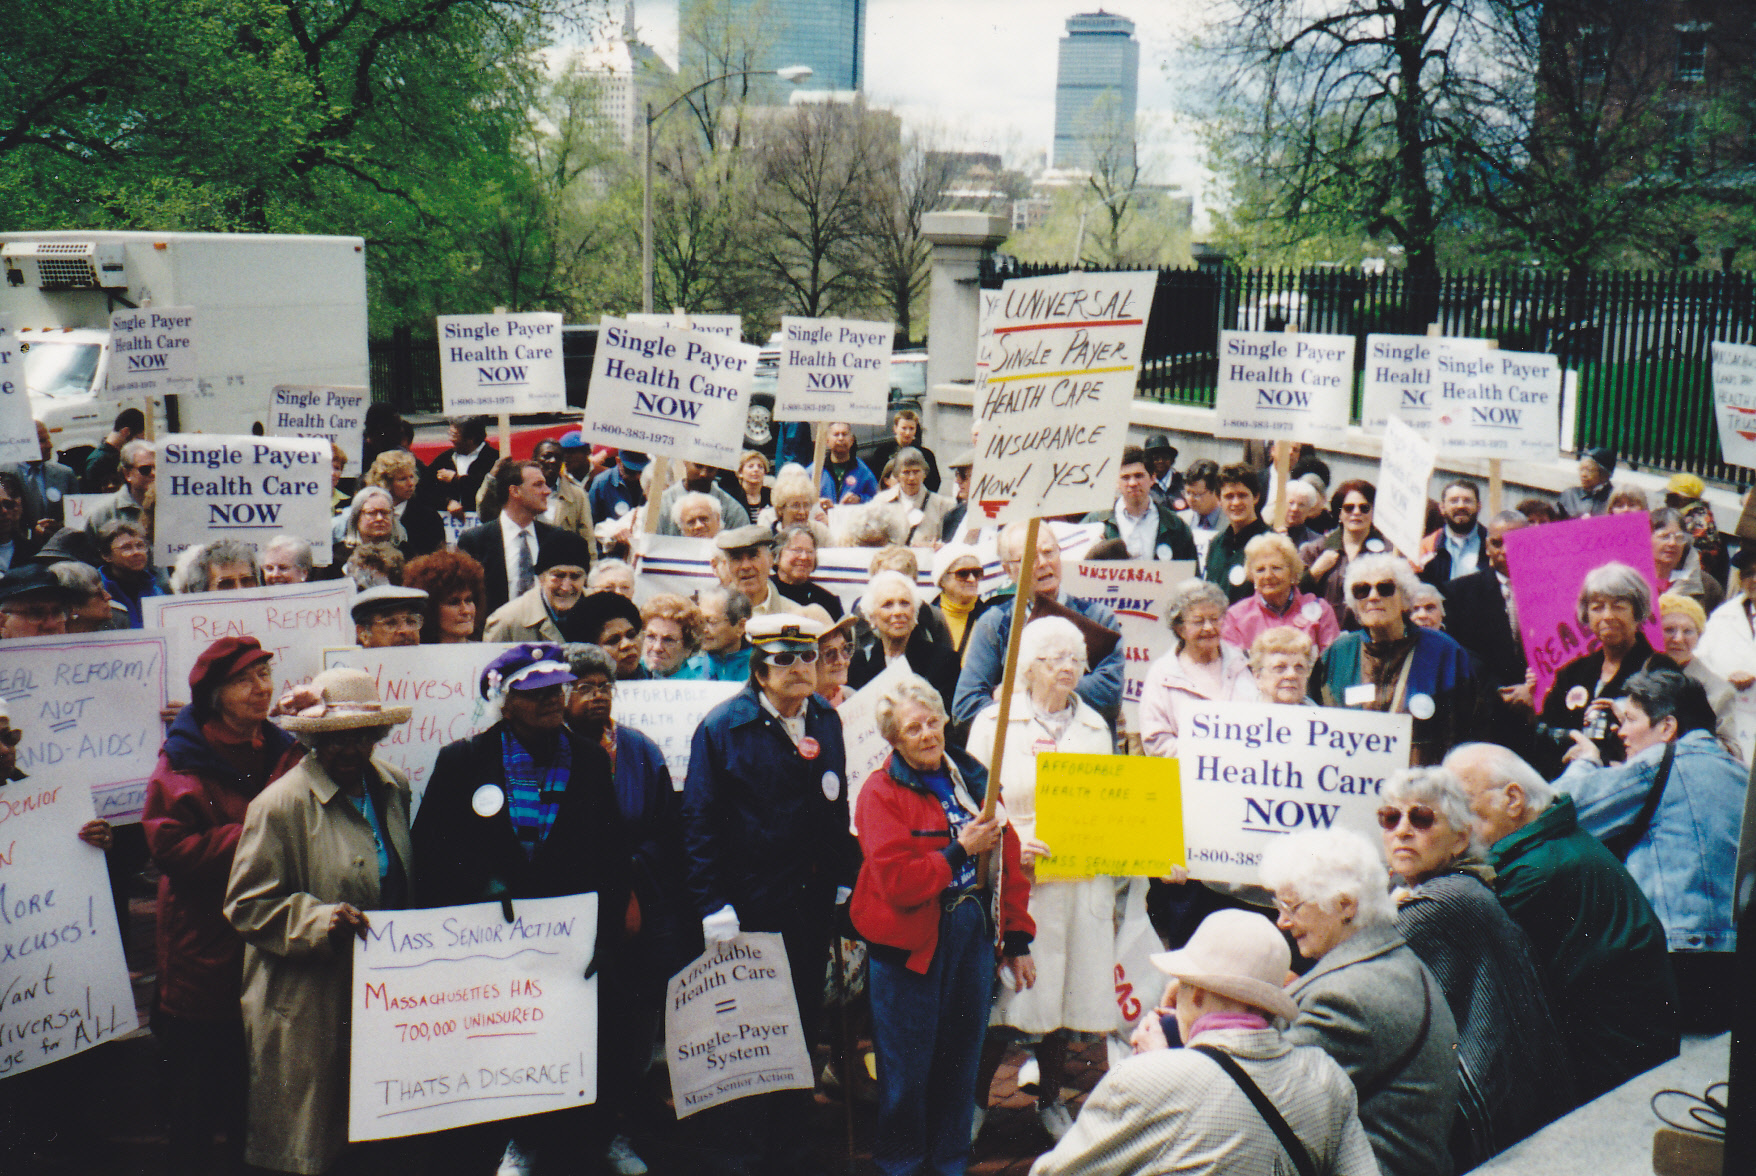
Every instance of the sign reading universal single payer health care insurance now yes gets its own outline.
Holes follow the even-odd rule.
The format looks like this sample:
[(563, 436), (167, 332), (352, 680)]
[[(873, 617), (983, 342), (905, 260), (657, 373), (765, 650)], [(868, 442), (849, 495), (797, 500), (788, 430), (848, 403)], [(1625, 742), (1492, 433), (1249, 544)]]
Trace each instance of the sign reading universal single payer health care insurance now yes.
[(1288, 437), (1303, 441), (1339, 440), (1345, 435), (1350, 417), (1353, 382), (1354, 339), (1350, 336), (1279, 332), (1224, 330), (1220, 332), (1215, 436), (1222, 438)]
[(1126, 439), (1127, 412), (1137, 381), (1146, 324), (1157, 279), (1155, 273), (1074, 273), (1008, 281), (992, 321), (993, 337), (985, 383), (978, 402), (979, 438), (971, 481), (972, 518), (999, 523), (1098, 509), (1114, 503), (1116, 471)]
[(1404, 714), (1259, 703), (1194, 701), (1178, 708), (1180, 779), (1183, 802), (1183, 825), (1189, 875), (1202, 880), (1242, 884), (1257, 884), (1262, 852), (1279, 836), (1311, 829), (1350, 828), (1377, 841), (1376, 817), (1383, 780), (1408, 765), (1412, 748), (1412, 718)]
[(155, 550), (160, 564), (170, 567), (185, 548), (230, 538), (260, 550), (276, 535), (290, 533), (312, 544), (314, 563), (327, 566), (331, 557), (331, 448), (328, 442), (310, 438), (174, 434), (158, 442)]
[(885, 424), (887, 415), (890, 383), (890, 359), (894, 329), (891, 323), (828, 318), (803, 318), (787, 316), (781, 319), (782, 335), (776, 391), (775, 416), (781, 420), (808, 421), (842, 421), (852, 424)]
[(1038, 861), (1035, 868), (1038, 878), (1164, 876), (1185, 863), (1183, 817), (1177, 761), (1152, 757), (1068, 754), (1045, 754), (1036, 759), (1037, 838), (1050, 847), (1050, 855)]
[(348, 1131), (352, 1141), (393, 1138), (592, 1104), (597, 1098), (598, 984), (595, 966), (597, 895), (514, 900), (510, 921), (499, 902), (430, 909), (372, 912), (369, 933), (353, 941)]
[(550, 311), (509, 314), (439, 316), (437, 320), (443, 407), (445, 414), (557, 412), (566, 410), (566, 392), (562, 350), (562, 315)]
[(728, 942), (714, 945), (672, 978), (668, 987), (665, 1020), (665, 1044), (676, 1114), (679, 1120), (706, 1108), (755, 1094), (788, 1089), (812, 1089), (815, 1081), (802, 1031), (784, 943), (778, 933), (746, 933)]
[(111, 399), (169, 395), (201, 395), (197, 367), (197, 331), (199, 315), (194, 307), (154, 307), (113, 311), (110, 322), (111, 354), (107, 375), (107, 395)]
[(717, 335), (604, 317), (601, 323), (583, 429), (586, 440), (726, 469), (735, 468), (742, 445), (750, 391), (759, 348)]
[(340, 447), (346, 455), (344, 477), (356, 477), (361, 473), (360, 462), (363, 446), (364, 416), (370, 401), (370, 389), (358, 386), (278, 385), (271, 390), (267, 424), (268, 435), (322, 439)]
[(172, 702), (188, 702), (188, 675), (199, 655), (215, 640), (228, 636), (256, 638), (273, 655), (277, 698), (310, 679), (323, 669), (323, 650), (351, 644), (356, 636), (350, 612), (355, 586), (347, 579), (143, 598), (143, 620), (148, 629), (164, 628), (169, 636), (168, 690)]
[(1723, 459), (1728, 464), (1747, 467), (1756, 466), (1756, 346), (1721, 342), (1711, 344), (1711, 369), (1716, 421), (1718, 425)]
[(1435, 444), (1445, 454), (1541, 461), (1553, 461), (1558, 449), (1561, 378), (1558, 360), (1550, 354), (1485, 350), (1477, 341), (1441, 339), (1436, 342), (1434, 360)]

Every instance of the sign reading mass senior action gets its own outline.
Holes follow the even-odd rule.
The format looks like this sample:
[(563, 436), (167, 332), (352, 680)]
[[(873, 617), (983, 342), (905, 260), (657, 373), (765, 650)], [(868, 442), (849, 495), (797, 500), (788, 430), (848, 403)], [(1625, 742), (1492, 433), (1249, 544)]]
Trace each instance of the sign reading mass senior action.
[(1189, 875), (1200, 880), (1256, 885), (1262, 853), (1276, 836), (1312, 829), (1350, 828), (1377, 841), (1376, 813), (1383, 781), (1409, 765), (1412, 748), (1412, 717), (1350, 709), (1257, 703), (1192, 701), (1179, 709), (1179, 753), (1184, 835)]
[(586, 441), (733, 470), (742, 447), (749, 399), (759, 348), (706, 332), (602, 318), (583, 430)]
[(787, 1089), (813, 1089), (814, 1077), (802, 1032), (784, 942), (778, 933), (745, 933), (728, 942), (709, 946), (705, 953), (671, 979), (666, 999), (665, 1048), (677, 1118), (681, 1119), (706, 1108), (754, 1094)]
[(1441, 453), (1550, 462), (1556, 457), (1559, 442), (1560, 368), (1554, 355), (1484, 349), (1478, 340), (1439, 339), (1435, 347), (1435, 443)]
[(1076, 754), (1044, 754), (1036, 758), (1037, 837), (1050, 848), (1050, 855), (1035, 864), (1037, 878), (1135, 877), (1168, 875), (1172, 867), (1186, 865), (1178, 761), (1152, 757)]
[(153, 307), (113, 311), (110, 321), (111, 357), (106, 375), (109, 398), (153, 397), (171, 394), (201, 395), (197, 369), (196, 330), (198, 315), (194, 307)]
[(1147, 318), (1157, 280), (1155, 273), (1074, 273), (1008, 281), (992, 321), (993, 343), (977, 410), (979, 437), (970, 486), (971, 518), (997, 523), (1100, 509), (1114, 503), (1116, 471), (1126, 439), (1127, 410), (1136, 385)]
[(154, 549), (159, 563), (170, 567), (185, 548), (231, 538), (259, 550), (276, 535), (290, 533), (311, 543), (315, 564), (327, 565), (331, 558), (331, 448), (327, 441), (305, 438), (175, 434), (159, 440)]
[(370, 393), (367, 387), (351, 386), (277, 385), (271, 390), (267, 426), (268, 435), (323, 439), (340, 447), (346, 455), (343, 477), (357, 477), (361, 472), (365, 411), (370, 402)]
[(597, 1099), (598, 986), (595, 966), (597, 894), (516, 900), (509, 920), (498, 902), (420, 910), (374, 911), (368, 934), (353, 941), (348, 1135), (351, 1141), (393, 1138), (591, 1104)]
[(21, 354), (10, 322), (0, 318), (0, 463), (32, 461), (40, 457), (31, 406), (24, 382)]
[(1351, 408), (1354, 344), (1352, 336), (1282, 332), (1221, 330), (1214, 436), (1221, 438), (1291, 437), (1301, 441), (1340, 440), (1346, 435)]
[(1756, 346), (1715, 341), (1711, 346), (1711, 369), (1716, 422), (1718, 426), (1723, 460), (1728, 464), (1747, 467), (1756, 466)]
[(550, 311), (508, 314), (437, 316), (443, 410), (448, 415), (556, 412), (567, 409), (562, 346), (562, 315)]
[(798, 421), (842, 421), (853, 424), (886, 424), (890, 383), (889, 363), (894, 333), (893, 324), (832, 318), (806, 318), (786, 316), (782, 318), (782, 341), (775, 396), (775, 419)]

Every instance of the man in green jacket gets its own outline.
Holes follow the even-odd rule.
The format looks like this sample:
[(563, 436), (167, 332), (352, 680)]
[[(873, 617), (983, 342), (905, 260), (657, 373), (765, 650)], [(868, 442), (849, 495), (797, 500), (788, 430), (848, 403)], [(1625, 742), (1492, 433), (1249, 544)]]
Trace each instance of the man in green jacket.
[(1124, 449), (1118, 475), (1118, 497), (1112, 509), (1090, 512), (1081, 521), (1085, 523), (1102, 523), (1104, 539), (1123, 539), (1131, 559), (1158, 560), (1196, 560), (1196, 545), (1189, 527), (1168, 504), (1158, 501), (1152, 494), (1153, 481), (1142, 449), (1131, 445)]
[(1678, 1054), (1677, 986), (1669, 963), (1664, 927), (1627, 869), (1594, 836), (1579, 827), (1572, 798), (1560, 794), (1518, 755), (1499, 745), (1472, 742), (1453, 749), (1443, 764), (1460, 778), (1471, 796), (1477, 835), (1489, 847), (1488, 862), (1496, 873), (1495, 888), (1505, 910), (1524, 929), (1571, 1059), (1580, 1096), (1588, 1101)]

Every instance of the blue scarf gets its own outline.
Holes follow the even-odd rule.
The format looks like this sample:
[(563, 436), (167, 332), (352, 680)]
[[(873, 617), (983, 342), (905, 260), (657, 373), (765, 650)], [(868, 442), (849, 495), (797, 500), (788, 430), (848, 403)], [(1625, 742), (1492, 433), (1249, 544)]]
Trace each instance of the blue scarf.
[(552, 829), (571, 770), (571, 744), (564, 734), (558, 738), (556, 755), (549, 765), (538, 765), (529, 752), (514, 736), (509, 728), (502, 733), (503, 760), (507, 783), (508, 809), (515, 832), (528, 859), (533, 861), (536, 850)]

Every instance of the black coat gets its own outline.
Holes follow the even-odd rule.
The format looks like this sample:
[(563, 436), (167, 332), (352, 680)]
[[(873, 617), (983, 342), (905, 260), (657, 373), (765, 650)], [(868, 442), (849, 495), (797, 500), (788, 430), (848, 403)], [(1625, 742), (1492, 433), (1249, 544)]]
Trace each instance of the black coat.
[[(876, 443), (863, 460), (875, 477), (881, 481), (884, 467), (900, 448), (893, 436)], [(914, 447), (920, 451), (927, 465), (925, 485), (928, 490), (936, 493), (940, 490), (941, 476), (934, 453), (923, 445), (917, 443)]]
[[(1453, 578), (1451, 570), (1452, 556), (1444, 542), (1443, 527), (1433, 554), (1420, 573), (1419, 578), (1444, 592)], [(1487, 559), (1485, 547), (1487, 535), (1485, 526), (1478, 524), (1475, 529), (1481, 545), (1476, 572), (1487, 570), (1492, 574)]]
[(440, 480), (437, 476), (443, 469), (456, 473), (455, 450), (449, 448), (437, 455), (429, 467), (434, 480), (434, 495), (438, 500), (437, 509), (445, 509), (450, 501), (459, 501), (466, 512), (475, 509), (480, 487), (500, 457), (500, 452), (492, 443), (484, 442), (483, 448), (472, 462), (467, 472), (449, 481)]
[(824, 608), (832, 620), (840, 620), (845, 611), (840, 599), (820, 586), (809, 580), (797, 585), (789, 585), (781, 581), (777, 575), (772, 580), (775, 590), (783, 597), (800, 607), (810, 604), (816, 604)]
[(1513, 630), (1497, 575), (1489, 566), (1475, 572), (1437, 585), (1446, 602), (1445, 631), (1479, 658), (1495, 686), (1510, 686), (1523, 683), (1526, 665), (1518, 635)]
[[(947, 645), (936, 642), (922, 625), (916, 624), (904, 652), (911, 670), (934, 686), (943, 699), (946, 714), (950, 715), (961, 667), (958, 654)], [(848, 681), (849, 687), (856, 690), (868, 684), (885, 670), (886, 664), (881, 640), (875, 638), (857, 652), (850, 666)]]
[[(507, 570), (500, 521), (496, 520), (464, 530), (458, 540), (458, 549), (479, 561), (484, 569), (487, 602), (484, 615), (490, 614), (508, 601)], [(586, 543), (580, 536), (538, 520), (533, 524), (537, 540), (536, 560), (538, 567), (552, 552), (585, 568), (589, 568), (590, 556)]]

